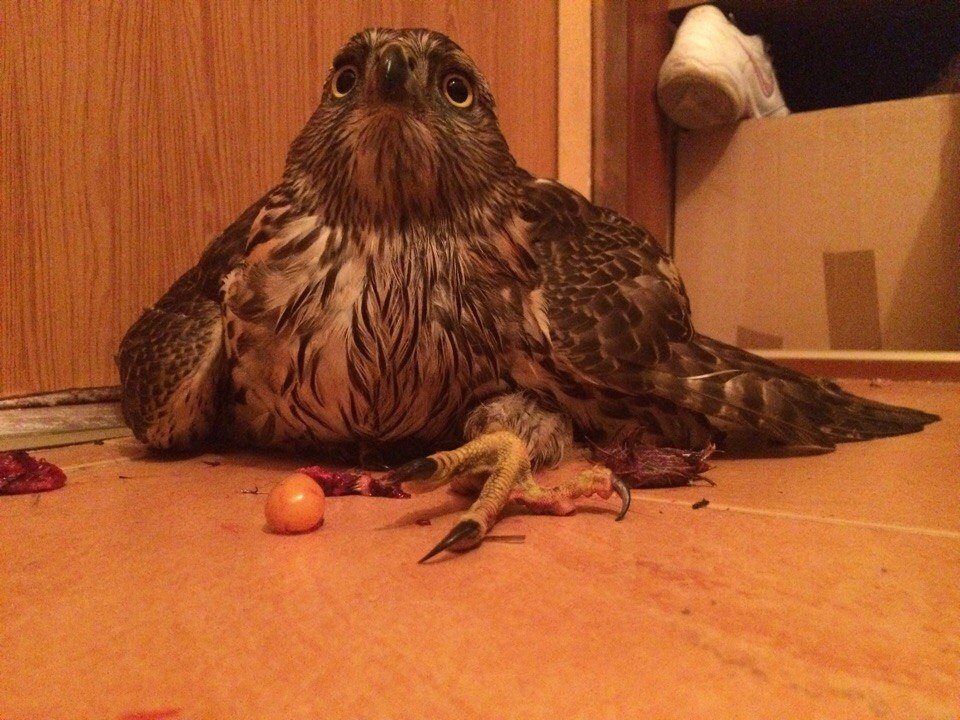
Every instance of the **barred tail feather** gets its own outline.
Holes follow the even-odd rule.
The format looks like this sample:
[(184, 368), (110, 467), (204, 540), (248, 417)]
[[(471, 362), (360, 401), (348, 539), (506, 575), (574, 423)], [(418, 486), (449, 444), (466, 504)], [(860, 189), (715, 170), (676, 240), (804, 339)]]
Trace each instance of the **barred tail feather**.
[(916, 432), (940, 417), (921, 411), (872, 401), (847, 392), (831, 381), (813, 378), (781, 366), (741, 349), (697, 334), (687, 344), (675, 346), (671, 359), (653, 369), (648, 376), (656, 392), (682, 406), (719, 421), (750, 428), (777, 441), (790, 445), (832, 448), (836, 442), (867, 439)]

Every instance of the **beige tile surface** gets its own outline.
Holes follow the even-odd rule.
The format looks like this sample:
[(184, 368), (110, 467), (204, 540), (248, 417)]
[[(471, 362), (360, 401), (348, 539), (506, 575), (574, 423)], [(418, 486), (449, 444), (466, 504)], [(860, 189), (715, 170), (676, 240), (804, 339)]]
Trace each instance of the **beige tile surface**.
[[(943, 413), (946, 419), (918, 436), (844, 446), (830, 456), (771, 459), (719, 459), (709, 475), (716, 485), (636, 493), (628, 519), (614, 524), (612, 503), (591, 502), (571, 518), (509, 515), (493, 533), (526, 536), (522, 544), (491, 541), (474, 551), (420, 567), (415, 562), (452, 523), (464, 501), (441, 490), (402, 501), (354, 497), (328, 499), (325, 527), (312, 534), (283, 538), (263, 531), (263, 492), (298, 464), (296, 460), (233, 453), (167, 460), (150, 459), (131, 439), (40, 452), (68, 469), (68, 485), (48, 495), (0, 498), (0, 540), (4, 549), (0, 582), (0, 718), (376, 718), (867, 717), (954, 718), (960, 715), (960, 546), (956, 432), (960, 414), (960, 385), (904, 385), (856, 390)], [(703, 510), (690, 509), (702, 497), (711, 501)]]
[(948, 531), (951, 537), (960, 538), (960, 442), (951, 407), (960, 397), (955, 383), (881, 383), (878, 388), (865, 381), (847, 381), (848, 388), (882, 402), (916, 407), (943, 414), (947, 420), (927, 427), (924, 433), (839, 445), (834, 452), (802, 457), (717, 457), (715, 468), (708, 475), (717, 485), (711, 488), (685, 488), (640, 494), (640, 498), (695, 500), (702, 496), (717, 504), (750, 510), (799, 515), (842, 522), (900, 526), (931, 532)]

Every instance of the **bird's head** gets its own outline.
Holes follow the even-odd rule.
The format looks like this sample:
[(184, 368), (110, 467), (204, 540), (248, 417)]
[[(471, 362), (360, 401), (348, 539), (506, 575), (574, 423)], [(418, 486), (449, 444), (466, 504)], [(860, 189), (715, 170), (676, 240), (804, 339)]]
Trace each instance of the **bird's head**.
[(325, 83), (320, 105), (291, 147), (285, 177), (301, 201), (327, 214), (329, 220), (353, 224), (404, 225), (421, 221), (467, 220), (504, 202), (514, 180), (516, 166), (498, 124), (490, 88), (471, 59), (445, 35), (424, 29), (369, 29), (354, 36), (336, 55)]

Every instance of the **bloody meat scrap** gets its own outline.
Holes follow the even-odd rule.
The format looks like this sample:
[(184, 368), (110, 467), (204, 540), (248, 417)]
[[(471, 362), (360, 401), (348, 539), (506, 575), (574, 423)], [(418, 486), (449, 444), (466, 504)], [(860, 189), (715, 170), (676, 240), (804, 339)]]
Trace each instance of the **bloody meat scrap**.
[(0, 452), (0, 494), (23, 494), (45, 492), (63, 487), (66, 481), (66, 475), (59, 467), (42, 459), (35, 458), (25, 451), (18, 451)]
[(319, 466), (300, 467), (297, 472), (305, 474), (313, 479), (320, 485), (327, 496), (358, 495), (403, 499), (411, 496), (403, 490), (399, 483), (391, 481), (389, 473), (381, 477), (374, 477), (368, 473), (332, 470)]

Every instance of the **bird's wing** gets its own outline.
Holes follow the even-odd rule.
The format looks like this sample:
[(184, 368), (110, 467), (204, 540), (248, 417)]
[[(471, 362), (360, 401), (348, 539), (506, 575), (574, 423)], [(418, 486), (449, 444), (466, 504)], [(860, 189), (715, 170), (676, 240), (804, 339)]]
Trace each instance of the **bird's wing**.
[(214, 426), (223, 362), (223, 335), (221, 327), (220, 286), (225, 274), (242, 259), (250, 242), (251, 228), (270, 198), (266, 196), (252, 205), (206, 248), (197, 264), (181, 276), (153, 306), (145, 310), (124, 336), (116, 357), (121, 383), (121, 405), (126, 420), (139, 439), (156, 447), (183, 447), (201, 443)]
[(655, 395), (706, 416), (753, 429), (786, 444), (828, 447), (839, 441), (913, 432), (938, 419), (933, 414), (872, 402), (847, 393), (832, 383), (808, 377), (737, 348), (694, 333), (684, 287), (670, 259), (646, 231), (611, 211), (596, 207), (578, 194), (554, 182), (529, 179), (522, 213), (531, 226), (530, 247), (541, 271), (541, 288), (552, 346), (553, 362), (578, 382), (633, 395)]
[(531, 178), (526, 184), (521, 216), (530, 226), (530, 249), (541, 271), (541, 285), (554, 357), (590, 382), (632, 393), (645, 391), (640, 386), (643, 371), (670, 358), (675, 343), (684, 343), (693, 336), (689, 305), (680, 277), (668, 255), (645, 230), (611, 211), (595, 206), (577, 193), (556, 182)]

